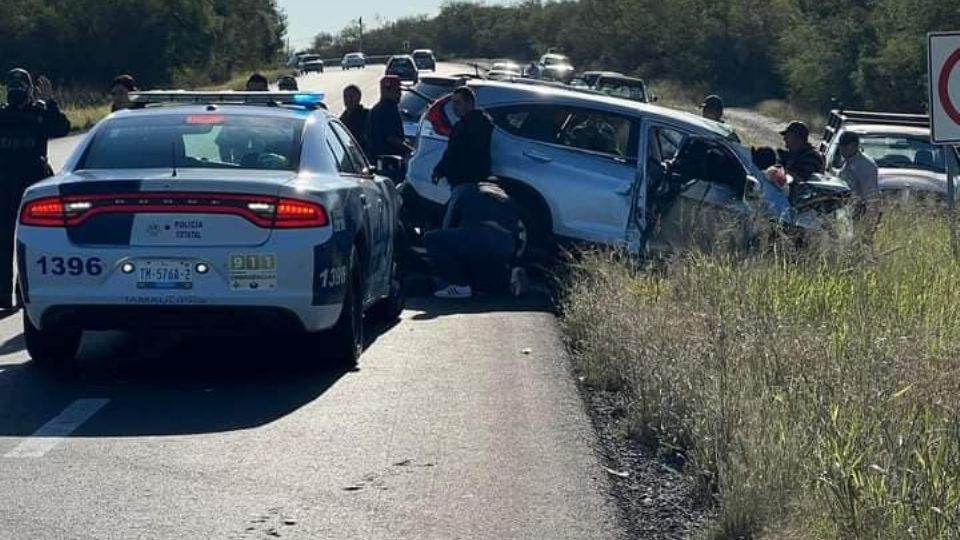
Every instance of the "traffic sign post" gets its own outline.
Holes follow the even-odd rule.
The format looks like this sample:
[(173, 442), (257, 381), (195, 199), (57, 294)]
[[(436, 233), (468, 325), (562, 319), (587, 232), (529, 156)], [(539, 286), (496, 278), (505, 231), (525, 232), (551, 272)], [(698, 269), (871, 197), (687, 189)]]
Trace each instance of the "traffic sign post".
[(951, 250), (956, 259), (960, 253), (960, 245), (958, 241), (956, 217), (956, 195), (955, 178), (957, 171), (957, 153), (952, 150), (954, 145), (960, 142), (960, 32), (939, 32), (928, 34), (928, 79), (930, 95), (929, 108), (932, 143), (942, 145), (946, 154), (948, 214)]

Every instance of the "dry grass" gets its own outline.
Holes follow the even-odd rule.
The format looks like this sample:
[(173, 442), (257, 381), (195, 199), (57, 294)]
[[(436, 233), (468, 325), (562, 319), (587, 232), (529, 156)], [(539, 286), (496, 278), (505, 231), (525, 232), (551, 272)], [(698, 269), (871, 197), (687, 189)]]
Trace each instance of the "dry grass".
[(633, 435), (685, 455), (688, 470), (716, 500), (717, 516), (704, 539), (960, 539), (960, 392), (960, 268), (948, 253), (946, 226), (937, 213), (899, 210), (887, 215), (874, 248), (851, 246), (801, 254), (775, 248), (739, 259), (724, 253), (690, 256), (654, 273), (641, 272), (606, 253), (588, 256), (572, 277), (565, 303), (565, 324), (580, 370), (589, 384), (618, 390), (627, 396)]

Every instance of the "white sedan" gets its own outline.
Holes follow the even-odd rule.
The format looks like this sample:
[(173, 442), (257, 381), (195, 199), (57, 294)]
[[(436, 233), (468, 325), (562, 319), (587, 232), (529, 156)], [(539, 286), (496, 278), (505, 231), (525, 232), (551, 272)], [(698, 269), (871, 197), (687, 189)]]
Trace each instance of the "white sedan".
[(24, 332), (27, 348), (35, 362), (58, 365), (73, 363), (84, 330), (130, 330), (189, 329), (245, 334), (266, 331), (320, 338), (324, 344), (310, 350), (327, 351), (336, 363), (355, 363), (363, 348), (363, 314), (396, 319), (404, 305), (397, 256), (399, 197), (392, 180), (375, 173), (347, 129), (320, 105), (321, 95), (303, 93), (144, 93), (133, 96), (141, 110), (119, 111), (99, 123), (77, 147), (60, 174), (27, 189), (16, 232), (20, 294), (25, 307)]

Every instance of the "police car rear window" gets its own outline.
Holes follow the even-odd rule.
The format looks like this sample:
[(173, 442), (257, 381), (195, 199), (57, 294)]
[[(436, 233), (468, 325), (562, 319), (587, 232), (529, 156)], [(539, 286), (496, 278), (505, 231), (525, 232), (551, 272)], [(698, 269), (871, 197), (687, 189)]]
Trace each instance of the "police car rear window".
[(219, 114), (211, 114), (170, 115), (113, 119), (100, 128), (80, 163), (81, 169), (202, 168), (219, 169), (298, 170), (303, 119)]

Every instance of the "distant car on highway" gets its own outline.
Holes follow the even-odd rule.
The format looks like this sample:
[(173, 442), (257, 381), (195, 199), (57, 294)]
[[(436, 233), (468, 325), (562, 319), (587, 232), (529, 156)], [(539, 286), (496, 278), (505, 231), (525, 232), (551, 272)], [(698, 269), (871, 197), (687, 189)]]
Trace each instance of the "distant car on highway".
[(415, 83), (419, 81), (419, 71), (413, 59), (410, 55), (397, 55), (390, 58), (387, 63), (385, 73), (387, 75), (393, 75), (398, 77), (403, 81)]
[(363, 53), (357, 52), (349, 53), (344, 56), (341, 62), (341, 66), (343, 70), (347, 70), (355, 68), (360, 69), (364, 69), (366, 66), (366, 59)]
[(495, 62), (491, 65), (490, 70), (492, 72), (497, 71), (504, 72), (515, 73), (515, 76), (520, 77), (522, 76), (522, 67), (518, 63), (511, 61), (498, 61), (500, 62)]
[(549, 53), (542, 56), (539, 63), (539, 77), (543, 79), (559, 81), (559, 82), (568, 83), (574, 78), (575, 71), (568, 57), (564, 55), (555, 53)]
[[(717, 224), (725, 216), (748, 228), (767, 221), (785, 222), (800, 230), (819, 228), (840, 207), (847, 188), (827, 182), (811, 185), (810, 190), (824, 190), (816, 208), (806, 206), (809, 197), (792, 206), (786, 194), (753, 164), (750, 150), (739, 143), (733, 128), (689, 113), (550, 85), (470, 81), (480, 105), (491, 115), (495, 124), (492, 145), (493, 173), (518, 204), (521, 216), (521, 255), (550, 249), (557, 239), (625, 247), (634, 253), (686, 250), (718, 230)], [(449, 197), (449, 186), (432, 182), (432, 171), (446, 147), (455, 119), (449, 97), (437, 100), (424, 116), (403, 193), (410, 226), (422, 229), (435, 226)]]
[(486, 73), (485, 78), (490, 80), (501, 81), (508, 81), (522, 76), (518, 73), (513, 71), (505, 70), (499, 70), (491, 69)]
[(419, 49), (413, 51), (411, 55), (416, 65), (419, 70), (425, 70), (436, 71), (436, 59), (432, 50), (428, 49)]
[(602, 76), (623, 76), (622, 73), (610, 71), (586, 71), (576, 75), (571, 82), (572, 85), (590, 88), (594, 88), (598, 80)]
[(850, 131), (860, 135), (863, 152), (874, 160), (878, 167), (880, 193), (888, 200), (918, 200), (943, 203), (947, 202), (947, 162), (957, 165), (958, 159), (955, 147), (934, 145), (930, 140), (929, 116), (925, 115), (835, 110), (830, 113), (820, 148), (825, 155), (828, 171), (837, 174), (844, 164), (839, 151), (839, 139), (843, 132)]
[[(397, 253), (399, 196), (392, 180), (376, 173), (345, 126), (318, 104), (323, 95), (306, 93), (226, 92), (133, 93), (134, 105), (147, 108), (116, 112), (97, 124), (76, 148), (60, 174), (30, 187), (24, 197), (17, 230), (19, 286), (24, 304), (24, 336), (31, 358), (41, 364), (59, 365), (73, 363), (84, 331), (117, 329), (149, 332), (168, 329), (254, 334), (303, 335), (312, 345), (300, 352), (306, 362), (319, 362), (329, 352), (332, 361), (353, 364), (363, 348), (363, 315), (394, 319), (404, 307)], [(397, 172), (401, 163), (382, 162)], [(275, 342), (280, 349), (289, 338)]]
[(473, 77), (459, 76), (442, 77), (438, 76), (421, 77), (418, 83), (407, 89), (403, 94), (399, 105), (404, 127), (405, 138), (409, 144), (415, 144), (417, 132), (424, 112), (438, 99), (450, 93), (458, 87), (465, 84)]
[(642, 79), (620, 75), (611, 75), (605, 74), (598, 77), (593, 87), (593, 89), (611, 96), (644, 103), (654, 102), (658, 100), (649, 93), (646, 84)]
[(298, 64), (298, 68), (301, 74), (307, 74), (313, 72), (322, 74), (324, 71), (324, 63), (319, 55), (311, 54), (300, 56)]

